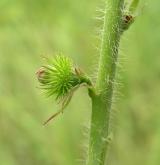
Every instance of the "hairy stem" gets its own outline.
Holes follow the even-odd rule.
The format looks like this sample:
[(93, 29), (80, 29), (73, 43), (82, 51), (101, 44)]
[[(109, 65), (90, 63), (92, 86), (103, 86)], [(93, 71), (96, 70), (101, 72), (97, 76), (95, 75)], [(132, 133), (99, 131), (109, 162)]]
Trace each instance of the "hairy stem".
[(130, 3), (130, 7), (129, 11), (132, 13), (134, 13), (136, 10), (139, 3), (139, 0), (133, 0), (131, 4)]
[(106, 0), (106, 9), (102, 39), (101, 52), (100, 51), (99, 67), (98, 76), (96, 84), (96, 94), (91, 95), (92, 99), (92, 114), (91, 121), (90, 140), (88, 157), (87, 161), (87, 165), (104, 165), (106, 157), (109, 144), (109, 124), (111, 107), (112, 101), (112, 97), (114, 82), (118, 52), (119, 43), (121, 31), (122, 12), (122, 9), (124, 1), (122, 0)]

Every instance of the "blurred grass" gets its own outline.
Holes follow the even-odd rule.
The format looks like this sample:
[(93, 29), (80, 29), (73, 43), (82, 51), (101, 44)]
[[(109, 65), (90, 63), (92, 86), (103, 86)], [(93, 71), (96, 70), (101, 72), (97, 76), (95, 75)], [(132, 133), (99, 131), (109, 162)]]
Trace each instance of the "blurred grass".
[[(46, 99), (37, 87), (37, 81), (35, 76), (35, 72), (42, 63), (42, 56), (52, 56), (57, 52), (61, 52), (73, 58), (76, 63), (89, 73), (95, 75), (94, 64), (97, 60), (96, 54), (99, 52), (93, 47), (99, 45), (99, 41), (94, 37), (96, 34), (94, 26), (100, 24), (94, 20), (96, 6), (100, 3), (98, 0), (90, 1), (82, 0), (79, 2), (72, 0), (41, 0), (37, 1), (25, 0), (1, 0), (0, 3), (0, 163), (4, 165), (18, 165), (22, 164), (27, 165), (67, 165), (84, 164), (85, 147), (83, 145), (86, 140), (86, 135), (83, 135), (85, 127), (83, 123), (89, 123), (91, 105), (85, 89), (78, 91), (63, 115), (58, 117), (50, 124), (46, 128), (42, 127), (43, 121), (51, 114), (55, 112), (58, 108), (52, 98)], [(123, 71), (121, 74), (122, 87), (119, 92), (123, 95), (115, 105), (118, 112), (115, 139), (110, 154), (109, 165), (159, 165), (160, 163), (160, 122), (159, 118), (160, 100), (160, 58), (159, 54), (160, 50), (160, 35), (159, 7), (160, 3), (159, 0), (147, 1), (147, 5), (134, 24), (125, 35), (122, 40), (120, 58), (125, 56), (126, 60), (123, 63)]]

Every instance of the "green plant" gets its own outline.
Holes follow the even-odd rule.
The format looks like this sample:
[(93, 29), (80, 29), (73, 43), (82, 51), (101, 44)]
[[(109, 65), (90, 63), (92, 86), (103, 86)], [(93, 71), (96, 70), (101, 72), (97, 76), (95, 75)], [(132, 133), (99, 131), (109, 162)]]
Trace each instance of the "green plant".
[(62, 106), (60, 110), (48, 119), (44, 124), (44, 125), (48, 123), (49, 121), (62, 112), (63, 112), (64, 108), (67, 106), (71, 99), (74, 93), (77, 89), (83, 85), (84, 85), (89, 88), (93, 87), (92, 86), (91, 80), (78, 68), (73, 67), (73, 63), (72, 63), (71, 59), (61, 55), (57, 56), (55, 57), (57, 58), (47, 59), (47, 65), (42, 66), (37, 72), (37, 77), (40, 83), (40, 88), (44, 90), (46, 95), (49, 96), (55, 95), (55, 99), (59, 102), (60, 102)]
[(48, 63), (40, 69), (37, 73), (41, 88), (45, 90), (48, 96), (56, 95), (56, 100), (59, 100), (61, 102), (62, 106), (61, 110), (49, 118), (44, 124), (48, 123), (52, 119), (60, 113), (64, 111), (62, 110), (67, 106), (76, 90), (83, 85), (87, 87), (89, 91), (89, 95), (92, 101), (92, 110), (91, 123), (90, 138), (88, 156), (86, 163), (88, 165), (104, 165), (106, 157), (109, 144), (111, 140), (110, 127), (110, 119), (112, 102), (112, 98), (114, 87), (114, 82), (116, 70), (116, 66), (118, 54), (118, 50), (120, 38), (124, 31), (127, 30), (134, 20), (134, 12), (135, 12), (139, 2), (138, 0), (133, 0), (129, 5), (125, 5), (123, 0), (106, 0), (106, 5), (103, 30), (101, 50), (100, 54), (99, 63), (99, 67), (97, 80), (95, 84), (92, 83), (90, 78), (79, 69), (73, 67), (72, 61), (64, 56), (58, 56), (54, 59), (48, 59)]

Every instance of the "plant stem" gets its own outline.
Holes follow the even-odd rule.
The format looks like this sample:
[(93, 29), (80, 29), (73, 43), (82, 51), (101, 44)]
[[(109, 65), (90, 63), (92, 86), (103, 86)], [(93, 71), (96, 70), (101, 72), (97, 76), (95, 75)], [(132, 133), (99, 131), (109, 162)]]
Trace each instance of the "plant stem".
[(139, 3), (139, 0), (133, 0), (131, 4), (130, 3), (130, 7), (129, 11), (132, 13), (134, 13), (136, 10)]
[(100, 51), (99, 68), (98, 75), (96, 85), (96, 94), (91, 94), (92, 102), (92, 114), (91, 121), (90, 140), (88, 157), (87, 161), (87, 165), (104, 165), (109, 144), (109, 126), (112, 100), (112, 96), (115, 76), (117, 58), (118, 54), (118, 50), (121, 31), (122, 12), (122, 9), (124, 1), (122, 0), (106, 0), (106, 9), (102, 39), (101, 52)]

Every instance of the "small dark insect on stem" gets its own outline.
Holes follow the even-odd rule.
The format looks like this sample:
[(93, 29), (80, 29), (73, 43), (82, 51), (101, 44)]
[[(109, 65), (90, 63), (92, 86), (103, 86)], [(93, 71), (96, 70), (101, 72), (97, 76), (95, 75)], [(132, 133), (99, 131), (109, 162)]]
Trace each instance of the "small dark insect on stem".
[(129, 23), (133, 18), (133, 16), (131, 15), (126, 15), (125, 18), (125, 23)]

